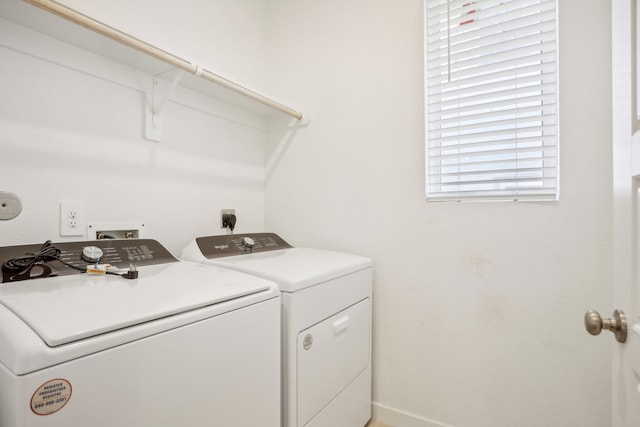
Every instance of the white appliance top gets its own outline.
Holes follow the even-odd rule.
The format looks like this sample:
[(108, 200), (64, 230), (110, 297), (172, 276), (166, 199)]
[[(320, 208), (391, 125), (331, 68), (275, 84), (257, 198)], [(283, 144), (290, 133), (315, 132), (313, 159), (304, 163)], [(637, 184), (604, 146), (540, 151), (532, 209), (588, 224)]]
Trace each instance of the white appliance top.
[(124, 328), (264, 291), (270, 288), (270, 282), (222, 269), (203, 268), (197, 264), (179, 262), (175, 263), (142, 267), (138, 279), (130, 280), (109, 276), (75, 275), (9, 283), (0, 285), (0, 303), (9, 309), (25, 323), (50, 347), (58, 346)]
[[(209, 259), (206, 255), (210, 248), (225, 246), (218, 238), (226, 239), (230, 236), (213, 236), (195, 239), (184, 249), (181, 255), (181, 259), (215, 265), (255, 275), (275, 282), (282, 292), (293, 292), (342, 276), (361, 270), (372, 267), (372, 261), (366, 257), (326, 250), (306, 248), (297, 248), (277, 243), (280, 238), (270, 233), (239, 235), (233, 239), (242, 239), (248, 236), (258, 245), (264, 239), (268, 239), (269, 249), (264, 249), (258, 252), (249, 252), (239, 255), (226, 256), (217, 254)], [(233, 244), (229, 244), (225, 251), (234, 250)], [(265, 248), (267, 244), (259, 246)]]
[[(29, 327), (50, 347), (55, 347), (125, 328), (269, 290), (274, 284), (270, 282), (237, 272), (177, 261), (156, 241), (146, 239), (132, 241), (66, 242), (54, 244), (59, 251), (56, 259), (40, 259), (50, 271), (47, 277), (32, 279), (20, 278), (21, 274), (3, 270), (4, 281), (0, 286), (0, 305), (5, 307)], [(133, 261), (141, 265), (137, 279), (126, 279), (118, 276), (85, 274), (65, 266), (59, 259), (80, 267), (93, 264), (82, 260), (80, 254), (86, 247), (95, 248), (100, 244), (104, 253), (103, 258), (126, 265)], [(25, 247), (0, 247), (1, 262), (14, 258), (17, 253), (25, 254)], [(274, 297), (267, 292), (264, 299)], [(35, 265), (34, 270), (44, 268)]]

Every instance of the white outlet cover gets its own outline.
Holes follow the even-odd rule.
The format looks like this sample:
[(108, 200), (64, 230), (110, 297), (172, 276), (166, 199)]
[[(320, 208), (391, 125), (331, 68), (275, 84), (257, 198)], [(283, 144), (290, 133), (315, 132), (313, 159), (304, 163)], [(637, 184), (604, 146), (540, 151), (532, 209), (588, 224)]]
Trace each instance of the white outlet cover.
[(85, 208), (83, 202), (71, 201), (63, 201), (60, 205), (60, 236), (85, 236)]

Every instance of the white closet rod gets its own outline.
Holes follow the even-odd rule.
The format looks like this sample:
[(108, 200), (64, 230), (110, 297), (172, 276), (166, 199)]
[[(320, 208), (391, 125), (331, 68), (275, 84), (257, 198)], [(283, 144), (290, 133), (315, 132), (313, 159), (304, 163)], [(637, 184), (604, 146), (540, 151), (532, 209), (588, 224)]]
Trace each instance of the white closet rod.
[(156, 47), (106, 25), (74, 10), (52, 0), (26, 0), (26, 1), (47, 11), (55, 14), (97, 33), (156, 58), (173, 66), (220, 85), (295, 118), (301, 121), (303, 114), (233, 82), (212, 72)]

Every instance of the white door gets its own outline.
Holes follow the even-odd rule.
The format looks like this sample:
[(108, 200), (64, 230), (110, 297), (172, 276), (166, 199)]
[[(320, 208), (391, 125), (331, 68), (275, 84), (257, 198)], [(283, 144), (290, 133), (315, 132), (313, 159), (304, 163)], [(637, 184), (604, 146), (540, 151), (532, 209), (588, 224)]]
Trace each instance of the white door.
[(638, 319), (640, 303), (640, 282), (637, 271), (640, 237), (640, 198), (638, 194), (640, 187), (640, 145), (634, 149), (635, 143), (640, 144), (640, 123), (637, 119), (637, 79), (636, 54), (637, 48), (635, 28), (637, 20), (636, 9), (636, 0), (611, 0), (612, 13), (613, 147), (614, 170), (613, 185), (614, 202), (613, 253), (613, 307), (625, 311), (628, 323), (628, 332), (625, 344), (614, 340), (612, 381), (613, 403), (612, 427), (640, 427), (640, 323)]

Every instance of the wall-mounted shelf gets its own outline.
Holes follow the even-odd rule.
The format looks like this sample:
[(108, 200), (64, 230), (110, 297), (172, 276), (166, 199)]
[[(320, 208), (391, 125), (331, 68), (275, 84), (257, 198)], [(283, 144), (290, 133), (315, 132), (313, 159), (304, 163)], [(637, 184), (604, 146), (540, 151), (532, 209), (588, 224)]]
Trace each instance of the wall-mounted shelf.
[(155, 77), (148, 96), (146, 120), (146, 138), (157, 141), (162, 138), (162, 110), (172, 91), (177, 85), (240, 108), (265, 116), (281, 113), (296, 119), (299, 124), (306, 124), (310, 118), (296, 110), (209, 70), (202, 66), (189, 62), (174, 54), (165, 51), (117, 30), (52, 0), (3, 0), (0, 16), (18, 24), (77, 47), (134, 68)]

